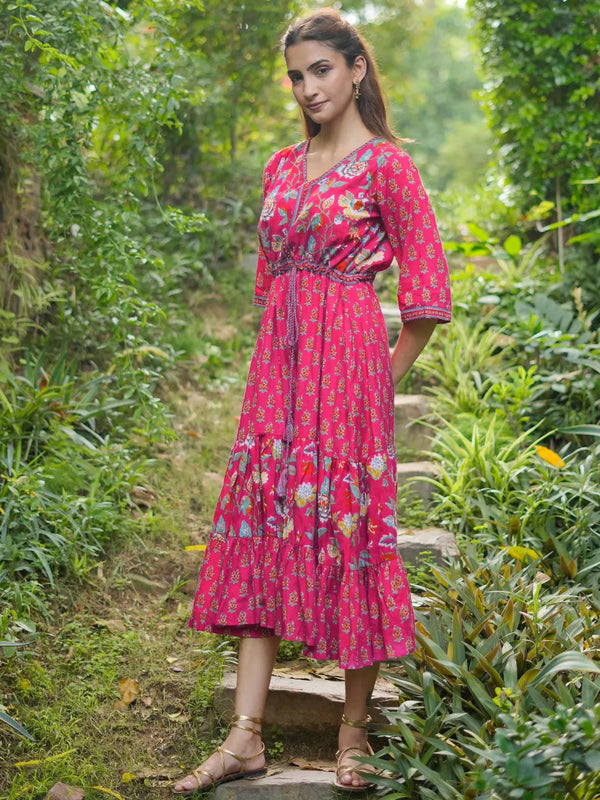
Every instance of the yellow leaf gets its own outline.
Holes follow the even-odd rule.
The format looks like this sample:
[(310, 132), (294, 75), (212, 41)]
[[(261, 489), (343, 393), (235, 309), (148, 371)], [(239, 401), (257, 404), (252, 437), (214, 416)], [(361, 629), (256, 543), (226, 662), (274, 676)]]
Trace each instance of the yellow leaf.
[(541, 558), (541, 554), (534, 550), (533, 549), (515, 545), (506, 549), (507, 554), (519, 561), (524, 561), (525, 559), (534, 560)]
[(565, 466), (565, 463), (561, 457), (556, 453), (548, 448), (541, 446), (536, 446), (536, 450), (539, 457), (544, 461), (550, 465), (556, 468), (561, 468)]
[(126, 772), (122, 774), (122, 778), (121, 779), (123, 783), (128, 783), (135, 779), (136, 777), (137, 776), (132, 773)]
[(98, 785), (94, 785), (92, 788), (96, 790), (100, 791), (120, 800), (125, 800), (122, 795), (112, 790), (102, 786)]
[(119, 690), (121, 694), (121, 698), (123, 703), (128, 706), (138, 697), (140, 688), (138, 681), (127, 677), (119, 681)]
[(189, 546), (186, 546), (185, 549), (187, 551), (202, 551), (202, 552), (206, 550), (206, 545), (193, 545)]

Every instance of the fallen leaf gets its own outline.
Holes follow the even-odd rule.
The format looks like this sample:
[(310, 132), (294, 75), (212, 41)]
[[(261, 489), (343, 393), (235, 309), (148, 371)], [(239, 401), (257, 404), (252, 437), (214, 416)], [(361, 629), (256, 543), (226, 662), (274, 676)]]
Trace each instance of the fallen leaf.
[(160, 780), (171, 780), (181, 774), (185, 767), (175, 768), (160, 768), (142, 767), (132, 766), (132, 772), (123, 772), (122, 779), (122, 783), (128, 783), (135, 780), (153, 779)]
[(98, 785), (94, 785), (92, 788), (99, 791), (109, 795), (120, 800), (125, 800), (122, 795), (108, 788)]
[(152, 699), (150, 696), (146, 696), (141, 698), (142, 703), (149, 708), (152, 704)]
[(176, 712), (178, 713), (167, 714), (166, 716), (172, 721), (183, 723), (190, 721), (190, 716), (182, 713), (184, 712)]
[(344, 680), (345, 676), (344, 671), (339, 668), (336, 663), (329, 663), (322, 666), (316, 667), (312, 667), (307, 671), (311, 674), (329, 680)]
[(125, 624), (121, 620), (115, 619), (106, 619), (108, 620), (96, 619), (93, 624), (96, 627), (102, 627), (112, 632), (125, 633), (127, 630)]
[(127, 711), (128, 706), (121, 700), (115, 700), (114, 704), (114, 708), (117, 710), (122, 711)]
[(291, 764), (305, 770), (311, 770), (331, 772), (335, 771), (335, 766), (333, 762), (329, 762), (317, 759), (308, 760), (300, 757), (289, 760)]
[(153, 489), (147, 486), (135, 485), (130, 490), (130, 496), (136, 505), (141, 506), (150, 507), (155, 504), (157, 500), (157, 496)]
[(135, 701), (139, 694), (140, 688), (137, 680), (127, 677), (119, 680), (119, 690), (121, 694), (121, 698), (123, 703), (128, 706)]
[(304, 680), (309, 681), (311, 676), (307, 674), (292, 668), (280, 667), (282, 668), (275, 668), (272, 674), (276, 676), (294, 679), (295, 680)]

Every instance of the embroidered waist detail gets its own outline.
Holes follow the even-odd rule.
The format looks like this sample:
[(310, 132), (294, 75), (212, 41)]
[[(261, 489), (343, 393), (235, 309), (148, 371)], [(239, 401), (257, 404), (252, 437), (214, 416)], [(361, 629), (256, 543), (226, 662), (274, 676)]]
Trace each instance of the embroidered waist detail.
[(300, 271), (307, 271), (321, 275), (325, 275), (331, 280), (348, 285), (359, 283), (373, 283), (376, 273), (375, 271), (369, 271), (362, 273), (345, 273), (325, 263), (319, 263), (309, 259), (304, 259), (296, 261), (292, 259), (284, 259), (276, 263), (272, 268), (272, 273), (274, 277), (288, 273)]

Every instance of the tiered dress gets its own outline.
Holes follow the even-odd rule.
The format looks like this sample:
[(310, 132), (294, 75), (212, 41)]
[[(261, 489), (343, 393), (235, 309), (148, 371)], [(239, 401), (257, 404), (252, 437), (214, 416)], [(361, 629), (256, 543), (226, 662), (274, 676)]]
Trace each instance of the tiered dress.
[(273, 154), (265, 169), (263, 205), (259, 223), (259, 254), (255, 302), (265, 308), (249, 372), (238, 433), (231, 452), (189, 625), (202, 631), (251, 637), (275, 635), (304, 643), (305, 655), (318, 659), (338, 659), (341, 668), (358, 668), (414, 650), (414, 621), (405, 570), (396, 548), (397, 503), (394, 428), (394, 391), (386, 330), (373, 285), (374, 276), (397, 259), (400, 268), (398, 298), (403, 321), (427, 318), (446, 323), (451, 318), (448, 270), (430, 204), (411, 157), (386, 140), (372, 139), (315, 180), (307, 181), (306, 160), (309, 140)]

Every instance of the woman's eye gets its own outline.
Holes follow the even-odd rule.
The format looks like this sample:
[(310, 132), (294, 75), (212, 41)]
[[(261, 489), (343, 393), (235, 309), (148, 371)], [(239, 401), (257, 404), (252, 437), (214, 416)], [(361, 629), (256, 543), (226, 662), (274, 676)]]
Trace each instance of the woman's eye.
[(317, 72), (318, 75), (326, 75), (330, 70), (330, 68), (328, 67), (320, 67)]

